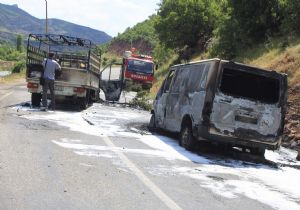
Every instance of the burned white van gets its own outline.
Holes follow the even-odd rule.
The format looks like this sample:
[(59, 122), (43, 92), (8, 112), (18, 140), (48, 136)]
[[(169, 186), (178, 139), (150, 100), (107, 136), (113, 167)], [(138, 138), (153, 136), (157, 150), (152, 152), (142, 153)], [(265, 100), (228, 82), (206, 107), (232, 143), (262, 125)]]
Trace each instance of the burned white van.
[(254, 154), (263, 155), (266, 148), (274, 150), (280, 146), (283, 133), (284, 121), (287, 102), (287, 76), (273, 71), (269, 71), (237, 63), (219, 59), (211, 59), (188, 64), (178, 65), (171, 67), (167, 77), (157, 95), (155, 100), (149, 127), (153, 129), (157, 128), (173, 132), (179, 133), (179, 144), (189, 150), (193, 149), (196, 140), (205, 140), (222, 143), (228, 146), (237, 147), (248, 149)]

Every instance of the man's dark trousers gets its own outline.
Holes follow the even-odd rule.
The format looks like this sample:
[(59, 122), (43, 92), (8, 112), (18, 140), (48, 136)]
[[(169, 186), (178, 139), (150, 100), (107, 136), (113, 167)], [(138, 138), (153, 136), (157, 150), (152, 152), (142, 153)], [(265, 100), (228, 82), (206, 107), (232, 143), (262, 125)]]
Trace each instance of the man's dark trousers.
[(43, 87), (43, 94), (42, 103), (44, 107), (47, 107), (47, 95), (48, 89), (50, 90), (51, 98), (51, 108), (54, 109), (55, 109), (55, 99), (54, 84), (54, 80), (52, 80), (45, 78), (45, 81)]

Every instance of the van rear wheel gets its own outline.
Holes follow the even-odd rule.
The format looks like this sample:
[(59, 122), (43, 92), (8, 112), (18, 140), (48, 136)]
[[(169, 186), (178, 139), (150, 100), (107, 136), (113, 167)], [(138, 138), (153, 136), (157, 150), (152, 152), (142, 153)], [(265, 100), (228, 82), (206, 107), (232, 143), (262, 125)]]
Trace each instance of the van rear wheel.
[(265, 149), (263, 148), (251, 148), (250, 150), (251, 154), (256, 155), (260, 157), (264, 157), (265, 153)]
[(185, 149), (190, 151), (194, 149), (196, 142), (192, 132), (192, 128), (190, 124), (184, 124), (182, 127), (180, 134), (179, 145), (185, 148)]

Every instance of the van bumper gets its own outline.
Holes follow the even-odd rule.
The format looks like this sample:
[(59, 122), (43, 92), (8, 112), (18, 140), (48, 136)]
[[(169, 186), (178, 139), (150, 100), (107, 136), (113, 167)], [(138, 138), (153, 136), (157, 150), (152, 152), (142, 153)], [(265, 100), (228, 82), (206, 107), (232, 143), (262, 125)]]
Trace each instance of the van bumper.
[(199, 129), (198, 132), (199, 140), (203, 140), (203, 138), (212, 142), (217, 142), (227, 144), (229, 144), (233, 146), (242, 146), (252, 148), (261, 148), (273, 150), (277, 150), (280, 146), (282, 142), (282, 136), (265, 136), (261, 135), (256, 137), (255, 135), (242, 137), (240, 136), (236, 136), (230, 133), (225, 134), (217, 130), (216, 128), (212, 127), (206, 127), (206, 129), (201, 128), (203, 129)]

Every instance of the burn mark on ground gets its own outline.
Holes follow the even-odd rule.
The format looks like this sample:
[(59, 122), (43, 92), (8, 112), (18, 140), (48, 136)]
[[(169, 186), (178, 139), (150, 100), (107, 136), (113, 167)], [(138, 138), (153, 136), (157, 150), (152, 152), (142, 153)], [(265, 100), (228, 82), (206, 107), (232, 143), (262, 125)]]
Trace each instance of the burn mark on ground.
[(224, 179), (224, 178), (216, 176), (210, 175), (207, 176), (207, 177), (212, 179), (216, 181), (222, 181), (223, 183)]

